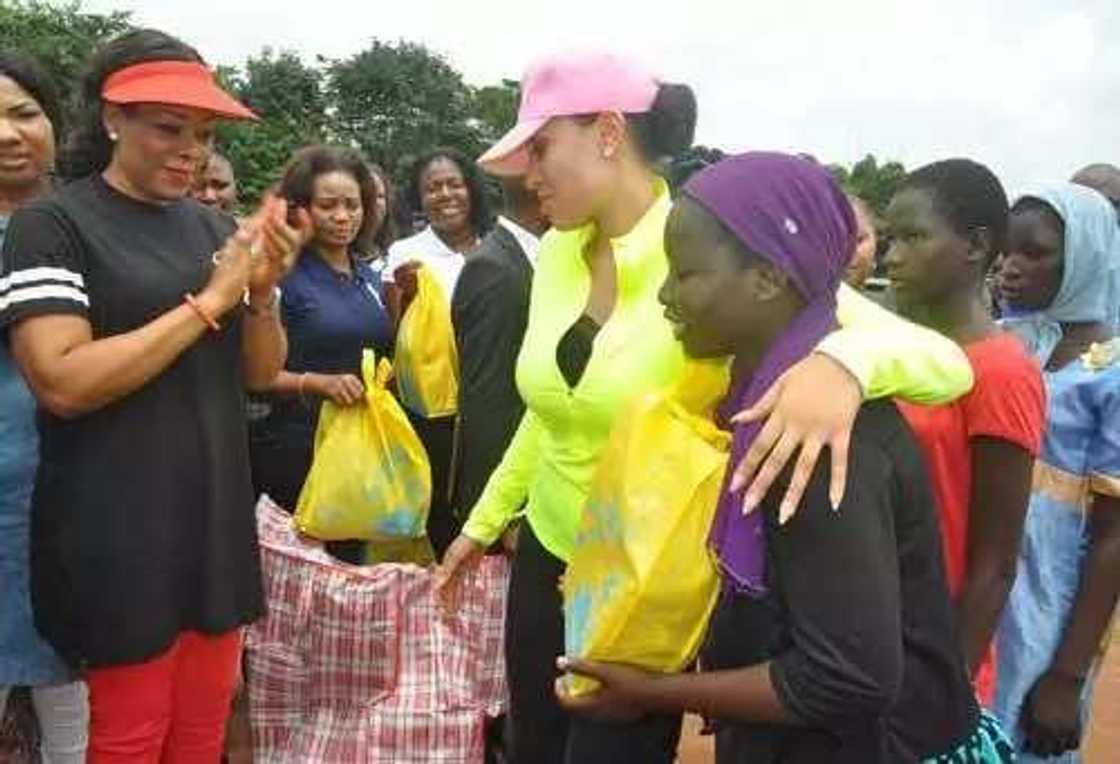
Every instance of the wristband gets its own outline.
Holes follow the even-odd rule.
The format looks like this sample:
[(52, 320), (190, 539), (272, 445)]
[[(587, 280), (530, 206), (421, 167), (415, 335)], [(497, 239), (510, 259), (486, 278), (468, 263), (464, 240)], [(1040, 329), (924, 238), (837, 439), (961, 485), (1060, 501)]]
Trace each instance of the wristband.
[(220, 331), (221, 327), (214, 317), (209, 314), (192, 294), (186, 293), (184, 296), (185, 303), (193, 310), (200, 320), (212, 330), (216, 332)]
[(246, 290), (243, 300), (246, 311), (249, 315), (258, 316), (264, 315), (272, 313), (280, 298), (280, 291), (279, 287), (274, 287), (271, 298), (266, 305), (259, 307), (254, 307), (251, 302), (248, 290)]

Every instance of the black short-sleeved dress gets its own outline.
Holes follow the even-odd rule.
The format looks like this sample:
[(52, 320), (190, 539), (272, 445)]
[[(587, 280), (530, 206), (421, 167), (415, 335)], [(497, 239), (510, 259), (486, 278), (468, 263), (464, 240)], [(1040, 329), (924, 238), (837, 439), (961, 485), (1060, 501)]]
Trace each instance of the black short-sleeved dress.
[[(73, 666), (92, 668), (140, 662), (164, 652), (182, 630), (219, 634), (255, 620), (262, 612), (262, 595), (244, 412), (240, 310), (225, 316), (220, 333), (208, 332), (158, 376), (137, 391), (90, 414), (65, 421), (40, 408), (41, 459), (32, 506), (32, 596), (37, 628)], [(0, 282), (0, 326), (6, 330), (23, 319), (55, 313), (87, 317), (96, 340), (135, 330), (181, 304), (185, 292), (197, 293), (208, 281), (212, 255), (234, 230), (234, 221), (187, 199), (165, 205), (144, 204), (114, 190), (98, 176), (78, 181), (14, 213), (4, 244)]]

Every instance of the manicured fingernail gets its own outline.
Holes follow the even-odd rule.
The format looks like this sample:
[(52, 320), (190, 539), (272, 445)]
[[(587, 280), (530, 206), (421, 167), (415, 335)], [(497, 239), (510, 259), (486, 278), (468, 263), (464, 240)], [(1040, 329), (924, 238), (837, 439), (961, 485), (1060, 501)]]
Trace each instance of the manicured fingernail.
[(569, 664), (568, 659), (564, 656), (559, 656), (556, 660), (556, 664), (558, 668), (562, 670), (566, 670)]
[(781, 504), (779, 511), (779, 524), (784, 526), (793, 515), (794, 507), (793, 503), (787, 500)]
[(729, 488), (730, 492), (734, 493), (739, 491), (745, 486), (746, 480), (745, 476), (737, 471), (733, 476)]
[(743, 514), (747, 515), (753, 512), (757, 507), (759, 503), (758, 497), (755, 493), (751, 492), (744, 497), (743, 506)]
[(841, 499), (834, 495), (830, 495), (830, 503), (833, 511), (835, 512), (839, 510)]

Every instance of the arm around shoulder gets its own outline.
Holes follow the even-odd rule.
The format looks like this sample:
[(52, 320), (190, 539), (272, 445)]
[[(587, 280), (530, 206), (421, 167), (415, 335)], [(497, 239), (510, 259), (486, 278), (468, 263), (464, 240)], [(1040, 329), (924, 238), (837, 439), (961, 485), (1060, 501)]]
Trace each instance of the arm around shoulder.
[(973, 385), (972, 368), (965, 353), (955, 342), (934, 331), (907, 321), (888, 311), (846, 285), (842, 285), (838, 295), (838, 316), (841, 328), (824, 339), (817, 349), (841, 363), (860, 381), (866, 399), (898, 397), (918, 403), (935, 404), (949, 402), (967, 393)]

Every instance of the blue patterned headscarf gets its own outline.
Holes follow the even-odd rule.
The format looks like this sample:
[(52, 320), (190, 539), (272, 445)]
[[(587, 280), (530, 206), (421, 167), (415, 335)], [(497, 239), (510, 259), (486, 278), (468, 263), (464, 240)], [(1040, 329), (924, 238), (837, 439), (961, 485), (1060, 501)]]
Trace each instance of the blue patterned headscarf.
[(1038, 312), (1010, 315), (1002, 324), (1019, 335), (1044, 367), (1062, 337), (1061, 323), (1102, 322), (1115, 324), (1118, 308), (1115, 303), (1120, 287), (1120, 229), (1117, 225), (1116, 211), (1104, 196), (1093, 190), (1071, 183), (1062, 183), (1022, 196), (1047, 203), (1062, 220), (1065, 228), (1063, 277), (1058, 293), (1050, 306)]

